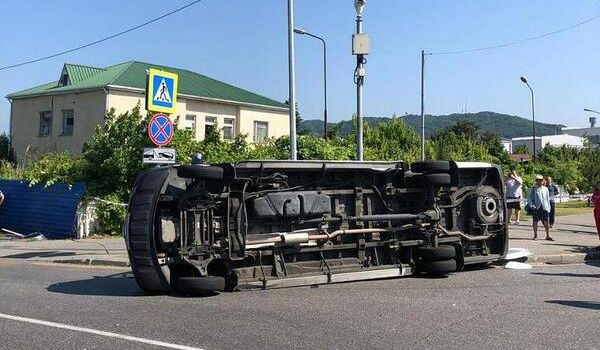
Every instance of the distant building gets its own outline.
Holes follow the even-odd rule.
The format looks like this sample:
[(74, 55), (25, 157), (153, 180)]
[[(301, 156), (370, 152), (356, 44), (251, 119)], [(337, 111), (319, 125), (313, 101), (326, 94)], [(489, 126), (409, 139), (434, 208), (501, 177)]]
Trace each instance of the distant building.
[(224, 138), (231, 139), (241, 133), (248, 134), (250, 141), (260, 141), (268, 137), (277, 137), (289, 134), (288, 106), (274, 100), (188, 70), (131, 61), (104, 68), (100, 68), (69, 64), (64, 65), (57, 81), (13, 93), (7, 96), (11, 104), (10, 133), (18, 161), (22, 159), (27, 149), (43, 152), (54, 151), (68, 151), (73, 154), (80, 153), (83, 144), (90, 140), (98, 124), (102, 124), (107, 110), (114, 108), (118, 114), (130, 110), (139, 103), (144, 114), (146, 80), (147, 72), (151, 67), (179, 74), (179, 90), (175, 117), (179, 117), (179, 128), (191, 129), (198, 140), (203, 139), (207, 130), (218, 125)]
[(566, 134), (579, 136), (584, 137), (596, 136), (600, 136), (600, 127), (596, 126), (596, 117), (589, 117), (590, 125), (589, 127), (579, 128), (575, 127), (571, 127), (563, 128), (562, 132)]
[[(535, 139), (536, 148), (536, 152), (541, 152), (546, 145), (556, 146), (559, 147), (565, 145), (572, 147), (579, 148), (583, 148), (584, 146), (585, 138), (578, 136), (563, 134), (557, 135), (536, 136)], [(512, 150), (515, 151), (522, 146), (526, 146), (529, 154), (533, 154), (533, 139), (532, 135), (527, 137), (520, 137), (512, 139)]]
[(512, 144), (512, 140), (510, 139), (505, 138), (501, 138), (501, 142), (506, 152), (507, 152), (510, 154), (514, 153), (513, 152)]

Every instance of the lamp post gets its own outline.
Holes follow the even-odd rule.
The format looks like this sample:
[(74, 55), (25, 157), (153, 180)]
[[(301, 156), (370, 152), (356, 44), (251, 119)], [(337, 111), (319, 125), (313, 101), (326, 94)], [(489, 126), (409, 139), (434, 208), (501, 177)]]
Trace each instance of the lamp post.
[(356, 17), (356, 32), (353, 36), (352, 45), (352, 50), (357, 59), (356, 67), (354, 73), (354, 80), (357, 87), (357, 161), (363, 161), (363, 105), (362, 101), (364, 80), (366, 73), (364, 66), (365, 62), (364, 55), (369, 54), (369, 43), (368, 36), (362, 33), (362, 14), (366, 1), (367, 0), (354, 0), (354, 4), (357, 16)]
[(598, 112), (598, 111), (586, 108), (584, 108), (584, 111), (588, 112), (597, 113), (595, 114), (600, 114), (600, 112)]
[(294, 63), (295, 59), (294, 46), (294, 4), (293, 0), (288, 0), (288, 53), (289, 75), (289, 113), (290, 135), (290, 160), (297, 160), (296, 122), (295, 80), (295, 68)]
[(534, 96), (534, 92), (527, 80), (526, 77), (522, 76), (521, 75), (520, 80), (525, 84), (526, 84), (529, 89), (531, 93), (532, 114), (532, 118), (533, 140), (533, 152), (532, 159), (534, 159), (535, 161), (536, 155), (536, 141), (535, 120), (535, 111)]
[(424, 101), (424, 82), (425, 60), (425, 56), (426, 54), (424, 50), (421, 50), (421, 107), (420, 111), (421, 117), (421, 161), (425, 161), (425, 116), (424, 112), (425, 108)]
[(294, 28), (294, 32), (301, 35), (306, 35), (312, 37), (321, 41), (323, 45), (323, 70), (324, 92), (324, 113), (323, 117), (324, 123), (324, 139), (327, 139), (327, 125), (328, 121), (327, 110), (327, 52), (326, 41), (321, 37), (306, 31), (298, 28)]

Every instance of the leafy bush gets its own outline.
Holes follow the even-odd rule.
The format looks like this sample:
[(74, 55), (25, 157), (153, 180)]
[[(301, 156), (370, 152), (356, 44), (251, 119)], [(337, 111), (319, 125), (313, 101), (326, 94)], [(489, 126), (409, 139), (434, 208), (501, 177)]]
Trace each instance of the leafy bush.
[(2, 159), (0, 161), (0, 178), (3, 179), (14, 179), (18, 180), (23, 179), (23, 174), (24, 172), (22, 168), (17, 166), (13, 163), (9, 161)]
[(83, 173), (84, 163), (80, 158), (74, 157), (65, 151), (60, 153), (51, 153), (44, 155), (31, 163), (25, 170), (23, 176), (31, 185), (42, 184), (46, 186), (50, 186), (57, 183), (61, 183), (72, 184), (83, 179)]
[(125, 220), (127, 209), (124, 205), (115, 204), (120, 202), (119, 195), (113, 194), (101, 198), (107, 202), (99, 201), (96, 207), (96, 214), (103, 233), (114, 234), (120, 234), (121, 232), (122, 226)]

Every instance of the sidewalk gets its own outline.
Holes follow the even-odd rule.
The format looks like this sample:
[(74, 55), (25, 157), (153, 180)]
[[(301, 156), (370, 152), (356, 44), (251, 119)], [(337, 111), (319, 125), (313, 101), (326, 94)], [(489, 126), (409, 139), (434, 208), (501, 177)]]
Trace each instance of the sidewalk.
[(0, 236), (0, 259), (4, 258), (9, 259), (20, 259), (30, 261), (79, 264), (86, 265), (99, 265), (125, 267), (129, 266), (129, 261), (123, 237), (98, 239), (68, 240), (33, 240), (11, 239), (7, 236)]
[[(531, 239), (533, 235), (530, 221), (521, 221), (521, 225), (510, 225), (510, 247), (527, 249), (534, 254), (528, 258), (528, 262), (535, 263), (580, 263), (590, 261), (600, 261), (600, 250), (594, 249), (600, 244), (592, 215), (557, 216), (557, 222), (551, 232), (555, 241), (546, 241), (543, 229), (538, 233), (539, 238), (536, 242)], [(15, 239), (0, 236), (0, 258), (47, 262), (125, 267), (130, 266), (123, 238), (90, 239), (78, 240), (53, 240), (31, 241)]]
[(557, 217), (554, 227), (550, 232), (555, 241), (546, 241), (543, 227), (540, 222), (538, 233), (538, 240), (532, 240), (533, 234), (532, 224), (531, 220), (527, 221), (521, 221), (519, 225), (509, 225), (509, 236), (510, 240), (509, 247), (514, 248), (525, 248), (534, 253), (529, 257), (528, 262), (537, 263), (578, 263), (595, 260), (596, 261), (600, 260), (600, 250), (595, 249), (600, 243), (596, 229), (594, 219), (592, 214), (561, 216)]

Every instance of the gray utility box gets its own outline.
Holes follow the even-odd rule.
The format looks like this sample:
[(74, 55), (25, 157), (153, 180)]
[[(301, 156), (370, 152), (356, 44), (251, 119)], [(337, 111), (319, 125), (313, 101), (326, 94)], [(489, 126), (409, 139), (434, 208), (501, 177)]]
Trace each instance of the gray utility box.
[(352, 37), (352, 54), (355, 55), (367, 55), (369, 54), (370, 46), (370, 42), (368, 34), (358, 34), (354, 33)]

